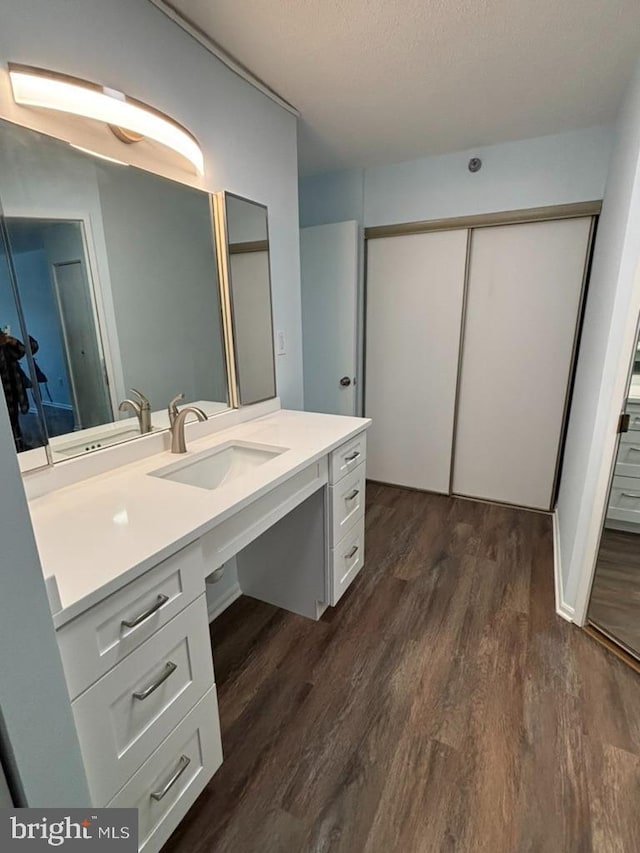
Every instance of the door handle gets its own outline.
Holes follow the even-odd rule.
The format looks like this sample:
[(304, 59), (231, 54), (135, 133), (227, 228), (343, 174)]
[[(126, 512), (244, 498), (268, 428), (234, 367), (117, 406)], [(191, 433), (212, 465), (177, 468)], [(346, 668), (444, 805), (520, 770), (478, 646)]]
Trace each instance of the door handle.
[(351, 385), (351, 378), (348, 376), (343, 376), (340, 380), (340, 385), (344, 387), (347, 387)]

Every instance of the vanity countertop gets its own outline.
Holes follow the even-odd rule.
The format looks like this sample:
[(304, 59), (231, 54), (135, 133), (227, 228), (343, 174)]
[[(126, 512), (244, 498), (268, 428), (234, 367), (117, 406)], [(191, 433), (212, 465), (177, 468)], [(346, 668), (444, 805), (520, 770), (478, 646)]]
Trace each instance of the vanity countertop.
[[(40, 557), (45, 577), (55, 576), (62, 607), (53, 617), (58, 628), (178, 550), (193, 541), (291, 476), (324, 456), (369, 426), (370, 419), (282, 410), (188, 442), (188, 454), (181, 456), (163, 452), (32, 500), (29, 505)], [(251, 442), (287, 448), (285, 452), (218, 489), (208, 490), (147, 475), (169, 464), (198, 454), (231, 441)]]

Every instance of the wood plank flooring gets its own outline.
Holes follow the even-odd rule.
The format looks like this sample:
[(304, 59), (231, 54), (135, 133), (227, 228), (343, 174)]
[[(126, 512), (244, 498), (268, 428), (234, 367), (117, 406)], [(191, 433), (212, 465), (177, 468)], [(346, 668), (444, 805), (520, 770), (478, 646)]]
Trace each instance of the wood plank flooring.
[(438, 851), (507, 853), (637, 853), (640, 849), (640, 677), (589, 637), (554, 614), (551, 520), (544, 515), (376, 485), (368, 486), (366, 566), (338, 606), (316, 623), (243, 597), (211, 625), (225, 761), (165, 848), (165, 853), (329, 853), (434, 853)]
[(589, 619), (615, 637), (640, 656), (640, 535), (606, 528), (602, 536), (589, 608)]

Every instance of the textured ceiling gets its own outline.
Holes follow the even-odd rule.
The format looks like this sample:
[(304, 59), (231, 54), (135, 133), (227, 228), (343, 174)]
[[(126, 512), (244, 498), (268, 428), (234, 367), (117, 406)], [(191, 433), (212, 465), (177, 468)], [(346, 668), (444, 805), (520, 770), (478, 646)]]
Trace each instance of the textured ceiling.
[(332, 169), (379, 164), (612, 122), (640, 47), (640, 0), (312, 0), (283, 0), (277, 3), (254, 0), (170, 0), (173, 7), (301, 112), (300, 143), (300, 172), (307, 174)]

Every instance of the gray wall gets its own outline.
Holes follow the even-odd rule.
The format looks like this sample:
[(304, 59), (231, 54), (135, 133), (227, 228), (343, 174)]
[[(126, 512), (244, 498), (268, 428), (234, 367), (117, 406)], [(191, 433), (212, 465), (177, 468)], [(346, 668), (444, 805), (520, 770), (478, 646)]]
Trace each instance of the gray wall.
[[(286, 332), (287, 353), (276, 359), (278, 393), (286, 407), (302, 407), (302, 360), (299, 262), (296, 118), (230, 71), (150, 3), (139, 0), (3, 0), (0, 33), (0, 69), (10, 60), (52, 69), (106, 84), (141, 99), (184, 124), (198, 138), (205, 155), (206, 176), (203, 185), (212, 192), (223, 188), (267, 205), (269, 209), (275, 328)], [(73, 121), (13, 106), (5, 73), (0, 74), (0, 115), (67, 136)], [(128, 157), (125, 145), (120, 156)]]
[[(352, 219), (367, 227), (371, 226), (475, 214), (599, 199), (603, 196), (612, 142), (611, 128), (595, 127), (555, 135), (477, 148), (467, 151), (359, 170), (339, 171), (300, 179), (300, 221), (302, 227)], [(482, 169), (474, 175), (468, 171), (468, 159), (478, 155), (483, 161)]]

